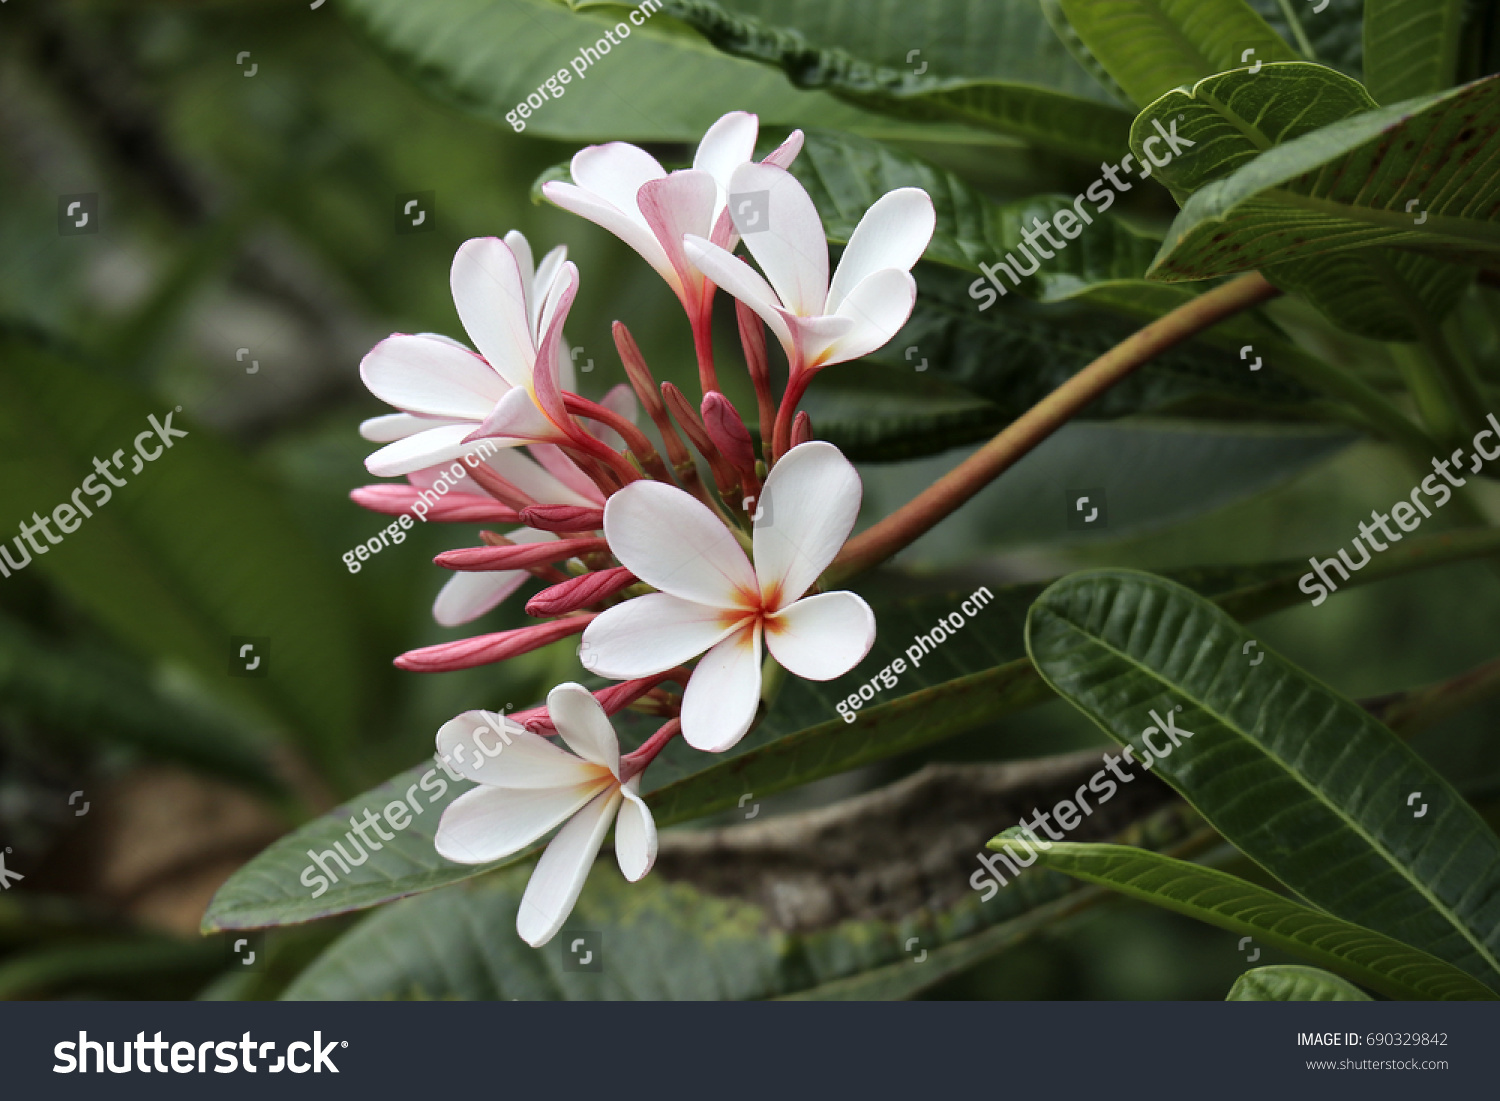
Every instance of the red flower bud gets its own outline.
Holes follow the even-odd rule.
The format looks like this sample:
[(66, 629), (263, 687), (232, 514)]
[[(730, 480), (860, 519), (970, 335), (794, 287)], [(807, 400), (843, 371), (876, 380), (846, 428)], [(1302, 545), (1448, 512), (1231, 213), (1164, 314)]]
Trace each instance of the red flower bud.
[(737, 471), (754, 473), (755, 457), (750, 434), (738, 412), (723, 394), (717, 391), (710, 391), (704, 398), (701, 406), (704, 428), (718, 449)]
[(538, 530), (563, 533), (601, 530), (603, 525), (603, 510), (595, 507), (572, 505), (538, 505), (521, 510), (520, 521), (527, 526)]
[(594, 614), (583, 614), (543, 624), (430, 646), (407, 652), (396, 659), (394, 664), (403, 670), (415, 672), (439, 672), (463, 669), (496, 662), (527, 653), (565, 637), (582, 632), (593, 618)]
[(473, 572), (522, 569), (537, 565), (564, 561), (580, 554), (607, 549), (607, 543), (601, 538), (582, 538), (509, 545), (461, 548), (440, 554), (434, 560), (437, 565), (453, 570)]
[(525, 609), (528, 615), (539, 617), (560, 615), (583, 608), (608, 597), (637, 582), (635, 577), (626, 567), (614, 567), (573, 578), (543, 590), (529, 600)]

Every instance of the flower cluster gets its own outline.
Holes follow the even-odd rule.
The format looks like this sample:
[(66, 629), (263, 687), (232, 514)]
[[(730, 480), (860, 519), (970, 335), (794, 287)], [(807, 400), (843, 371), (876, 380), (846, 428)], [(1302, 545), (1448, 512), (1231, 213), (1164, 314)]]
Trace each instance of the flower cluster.
[[(549, 941), (565, 921), (612, 823), (621, 871), (633, 882), (648, 873), (656, 854), (655, 825), (638, 792), (640, 774), (678, 733), (693, 749), (721, 753), (743, 739), (764, 707), (766, 657), (794, 676), (827, 681), (852, 670), (874, 644), (875, 622), (870, 607), (853, 592), (820, 591), (819, 579), (846, 543), (859, 511), (862, 487), (853, 465), (831, 444), (811, 439), (811, 423), (796, 407), (817, 370), (865, 355), (888, 342), (907, 320), (917, 292), (910, 271), (934, 232), (934, 208), (925, 191), (901, 188), (878, 199), (856, 228), (830, 280), (825, 231), (811, 198), (788, 169), (802, 148), (800, 131), (756, 163), (757, 118), (737, 111), (713, 124), (688, 169), (668, 172), (647, 152), (622, 142), (589, 147), (574, 155), (570, 181), (545, 184), (546, 198), (616, 234), (662, 276), (687, 311), (703, 390), (698, 408), (672, 383), (657, 383), (625, 326), (616, 321), (613, 337), (630, 381), (594, 402), (577, 394), (563, 329), (579, 285), (578, 270), (560, 246), (537, 262), (521, 233), (468, 241), (457, 251), (450, 276), (454, 305), (473, 348), (443, 336), (396, 334), (377, 344), (360, 365), (366, 387), (398, 411), (366, 422), (361, 433), (381, 446), (365, 462), (372, 475), (408, 479), (354, 490), (358, 504), (397, 516), (441, 478), (450, 484), (427, 518), (517, 526), (436, 558), (454, 573), (433, 606), (437, 622), (454, 627), (484, 615), (534, 576), (546, 584), (525, 605), (538, 624), (413, 650), (396, 659), (402, 669), (437, 673), (497, 662), (577, 634), (584, 668), (615, 683), (591, 693), (575, 683), (555, 687), (544, 706), (510, 716), (519, 727), (500, 753), (469, 763), (464, 774), (479, 785), (446, 808), (435, 842), (440, 855), (460, 863), (485, 863), (513, 854), (561, 826), (538, 863), (520, 908), (517, 932), (534, 947)], [(721, 287), (736, 298), (739, 333), (758, 406), (760, 452), (744, 419), (718, 388), (711, 335), (713, 297)], [(622, 756), (609, 717), (628, 707), (667, 720), (638, 750)], [(765, 328), (785, 352), (789, 380), (779, 400), (773, 394)], [(761, 192), (765, 224), (742, 223), (729, 198)], [(485, 718), (470, 711), (438, 733), (439, 752)], [(665, 458), (635, 422), (642, 406), (660, 435)], [(742, 238), (760, 272), (734, 253)]]

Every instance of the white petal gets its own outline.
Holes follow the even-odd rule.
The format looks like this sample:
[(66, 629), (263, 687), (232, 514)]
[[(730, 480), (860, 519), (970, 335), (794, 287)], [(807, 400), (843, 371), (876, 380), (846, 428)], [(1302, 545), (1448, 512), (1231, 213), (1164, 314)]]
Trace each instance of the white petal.
[(517, 920), (517, 932), (531, 947), (539, 947), (549, 941), (561, 927), (574, 906), (622, 797), (618, 786), (612, 785), (576, 814), (551, 842), (536, 866), (520, 904)]
[(462, 794), (444, 810), (434, 840), (436, 851), (448, 860), (464, 864), (485, 863), (511, 855), (542, 836), (598, 797), (602, 787), (617, 792), (617, 786), (607, 780), (563, 788), (528, 789), (478, 788)]
[(712, 176), (705, 172), (685, 170), (676, 172), (662, 180), (649, 182), (641, 188), (638, 199), (642, 215), (660, 242), (684, 287), (692, 287), (701, 281), (700, 274), (685, 255), (682, 242), (685, 234), (706, 235), (711, 232), (717, 188)]
[(567, 248), (562, 244), (551, 249), (542, 259), (533, 282), (533, 293), (531, 297), (531, 321), (534, 337), (539, 343), (542, 333), (540, 322), (541, 304), (546, 301), (567, 257)]
[(480, 425), (469, 433), (474, 439), (489, 438), (513, 441), (518, 444), (536, 440), (551, 440), (564, 438), (560, 431), (537, 405), (528, 389), (518, 386), (506, 393)]
[(855, 327), (854, 322), (849, 318), (831, 315), (803, 318), (783, 311), (783, 318), (793, 335), (794, 351), (789, 353), (789, 361), (801, 367), (817, 369), (834, 361), (835, 352)]
[(758, 118), (753, 112), (733, 111), (724, 115), (711, 126), (700, 141), (694, 157), (693, 168), (707, 172), (724, 188), (728, 187), (733, 171), (741, 164), (748, 162), (752, 158), (758, 131)]
[(768, 611), (783, 608), (803, 595), (839, 552), (855, 522), (862, 497), (862, 483), (856, 470), (835, 446), (823, 441), (809, 441), (789, 450), (773, 468), (764, 485), (759, 503), (764, 505), (763, 519), (754, 524), (753, 546), (757, 573)]
[[(433, 617), (439, 625), (451, 627), (470, 622), (491, 610), (521, 587), (531, 576), (526, 570), (501, 570), (497, 571), (456, 571), (443, 587), (433, 605)], [(525, 544), (557, 540), (556, 534), (523, 528), (506, 535), (515, 544)]]
[(839, 307), (837, 315), (853, 321), (849, 330), (830, 343), (824, 358), (824, 364), (846, 362), (861, 357), (883, 346), (896, 334), (909, 318), (917, 293), (916, 280), (905, 270), (887, 268), (872, 274), (856, 286)]
[(657, 831), (650, 810), (638, 794), (639, 776), (622, 786), (623, 800), (618, 812), (615, 825), (615, 845), (617, 860), (622, 873), (629, 882), (637, 882), (650, 872), (657, 855), (658, 847)]
[[(729, 209), (736, 228), (785, 307), (804, 317), (822, 315), (828, 288), (828, 256), (823, 227), (812, 200), (798, 180), (777, 166), (748, 163), (735, 170), (730, 191)], [(764, 225), (750, 225), (742, 208), (747, 194), (767, 193), (767, 206), (762, 215)]]
[(717, 608), (696, 604), (665, 593), (651, 593), (622, 602), (600, 613), (585, 629), (580, 645), (580, 659), (585, 668), (600, 676), (622, 680), (651, 675), (671, 669), (708, 650), (734, 630), (738, 621)]
[[(518, 449), (501, 451), (486, 460), (493, 470), (540, 504), (571, 504), (591, 507), (599, 502), (574, 491), (535, 461)], [(474, 492), (483, 493), (482, 489), (475, 488)]]
[[(633, 389), (629, 383), (622, 383), (612, 387), (598, 403), (633, 424), (637, 422), (639, 411), (639, 405)], [(593, 436), (617, 451), (623, 452), (625, 448), (624, 440), (618, 433), (601, 422), (587, 420), (586, 425)]]
[[(444, 724), (437, 733), (436, 746), (439, 757), (447, 757), (447, 765), (461, 775), (490, 787), (512, 789), (558, 789), (600, 784), (611, 779), (606, 769), (568, 753), (544, 737), (507, 720), (498, 713), (475, 710), (463, 713)], [(501, 725), (504, 736), (494, 728)]]
[(804, 144), (804, 133), (799, 129), (791, 132), (785, 141), (762, 160), (762, 164), (768, 164), (787, 169), (799, 154)]
[(679, 290), (676, 273), (657, 239), (641, 217), (632, 198), (629, 212), (623, 211), (588, 190), (562, 181), (550, 181), (542, 186), (545, 197), (556, 205), (591, 221), (615, 235), (647, 261), (675, 290)]
[(695, 667), (683, 695), (681, 716), (683, 737), (694, 748), (707, 752), (721, 752), (735, 745), (749, 729), (757, 710), (761, 688), (761, 629), (757, 622), (753, 626), (740, 629), (705, 654)]
[(420, 417), (404, 413), (396, 413), (369, 418), (362, 422), (359, 429), (361, 437), (371, 442), (383, 443), (392, 442), (431, 428), (460, 423), (464, 421), (447, 418)]
[(632, 217), (639, 217), (636, 201), (639, 188), (647, 182), (664, 177), (666, 172), (655, 158), (638, 147), (623, 141), (586, 147), (575, 154), (570, 163), (570, 174), (575, 184)]
[(605, 502), (605, 495), (593, 481), (563, 452), (554, 444), (532, 443), (528, 449), (542, 467), (582, 499), (578, 501), (564, 500), (547, 503), (587, 503), (602, 507)]
[(866, 602), (853, 593), (837, 591), (811, 596), (798, 601), (766, 620), (766, 644), (772, 656), (789, 672), (808, 680), (827, 681), (847, 673), (863, 659), (873, 645), (876, 629), (874, 614)]
[(528, 316), (534, 317), (536, 299), (535, 276), (536, 270), (532, 251), (529, 242), (523, 234), (516, 230), (511, 230), (502, 238), (515, 257), (521, 278), (521, 284), (525, 293), (528, 307)]
[(900, 188), (885, 194), (868, 209), (851, 236), (832, 280), (823, 312), (836, 313), (841, 302), (861, 282), (876, 272), (890, 267), (908, 272), (921, 256), (930, 241), (935, 225), (935, 214), (932, 199), (920, 188)]
[(405, 412), (429, 416), (480, 421), (511, 386), (476, 354), (429, 338), (398, 333), (378, 343), (361, 361), (360, 374), (367, 388), (380, 399)]
[[(464, 442), (474, 429), (472, 422), (454, 425), (446, 425), (427, 430), (391, 443), (368, 456), (365, 462), (368, 472), (380, 477), (390, 477), (408, 474), (437, 464), (450, 462), (475, 450), (475, 444)], [(518, 446), (525, 440), (496, 440), (499, 447)], [(515, 391), (524, 397), (524, 391)]]
[(513, 386), (526, 386), (530, 379), (535, 353), (528, 313), (526, 284), (516, 257), (502, 240), (492, 237), (471, 239), (460, 246), (454, 258), (450, 274), (450, 284), (456, 309), (467, 333), (477, 349), (497, 372)]
[(658, 589), (692, 602), (720, 608), (746, 608), (755, 604), (756, 575), (733, 533), (706, 506), (678, 488), (654, 481), (638, 480), (611, 495), (604, 509), (604, 534), (615, 557), (640, 579)]
[(770, 285), (742, 259), (702, 237), (687, 235), (684, 240), (684, 249), (691, 263), (711, 281), (755, 311), (767, 324), (790, 356), (793, 337), (780, 310), (780, 303)]
[(565, 743), (581, 758), (606, 768), (617, 778), (619, 770), (619, 746), (613, 727), (598, 701), (581, 685), (569, 682), (554, 687), (547, 696), (548, 715)]

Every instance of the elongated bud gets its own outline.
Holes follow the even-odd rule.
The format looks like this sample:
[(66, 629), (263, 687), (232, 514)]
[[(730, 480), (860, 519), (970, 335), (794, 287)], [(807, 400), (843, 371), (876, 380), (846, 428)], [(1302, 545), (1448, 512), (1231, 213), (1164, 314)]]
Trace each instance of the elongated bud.
[(441, 495), (409, 485), (391, 484), (378, 484), (356, 488), (349, 494), (355, 503), (371, 511), (396, 516), (410, 513), (420, 520), (463, 523), (517, 523), (521, 518), (516, 511), (489, 498), (458, 492)]
[(603, 570), (587, 573), (543, 590), (532, 597), (525, 606), (526, 613), (535, 617), (547, 617), (560, 615), (583, 608), (609, 597), (635, 583), (637, 579), (626, 567), (614, 567)]
[(566, 533), (601, 530), (603, 523), (603, 509), (574, 505), (537, 505), (522, 510), (519, 515), (520, 522), (534, 529), (551, 532)]
[(670, 382), (664, 382), (660, 388), (666, 405), (693, 445), (707, 461), (716, 484), (721, 493), (727, 492), (735, 481), (732, 470), (707, 433), (698, 415), (682, 392)]
[(717, 391), (711, 391), (703, 398), (702, 415), (705, 430), (721, 453), (737, 471), (753, 474), (756, 461), (751, 437), (743, 421), (734, 407), (723, 394)]
[(523, 569), (535, 565), (559, 562), (586, 553), (607, 549), (607, 543), (601, 538), (589, 537), (500, 546), (468, 547), (444, 552), (434, 559), (435, 564), (448, 569), (470, 572)]
[(791, 446), (795, 447), (799, 444), (810, 441), (813, 437), (810, 416), (804, 411), (798, 413), (794, 419), (791, 434)]
[(761, 318), (741, 301), (735, 300), (738, 326), (748, 370), (755, 392), (763, 451), (768, 451), (768, 434), (773, 426), (776, 412), (776, 405), (771, 388), (764, 324)]
[[(667, 672), (614, 684), (592, 693), (608, 717), (617, 714), (666, 680), (675, 680), (681, 683), (687, 679), (688, 670), (678, 668)], [(544, 736), (554, 736), (557, 732), (546, 707), (544, 705), (513, 713), (509, 716), (510, 720)]]
[(401, 669), (414, 672), (443, 672), (475, 667), (500, 661), (529, 652), (568, 636), (581, 633), (593, 618), (594, 614), (582, 614), (551, 622), (422, 648), (407, 652), (395, 659), (394, 664)]

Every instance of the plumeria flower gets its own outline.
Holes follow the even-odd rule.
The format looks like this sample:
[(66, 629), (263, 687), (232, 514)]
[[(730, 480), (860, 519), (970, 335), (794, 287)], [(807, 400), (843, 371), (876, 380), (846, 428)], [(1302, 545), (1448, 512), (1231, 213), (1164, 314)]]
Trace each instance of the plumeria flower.
[(649, 873), (658, 852), (654, 820), (638, 793), (639, 778), (623, 769), (616, 735), (600, 703), (580, 685), (567, 682), (552, 689), (547, 698), (548, 716), (572, 754), (539, 735), (491, 714), (469, 711), (444, 725), (437, 734), (437, 750), (460, 773), (481, 786), (459, 796), (442, 814), (434, 844), (439, 855), (462, 865), (486, 863), (510, 856), (565, 822), (539, 860), (520, 903), (516, 930), (528, 944), (540, 948), (556, 934), (573, 908), (609, 827), (614, 824), (616, 858), (626, 879), (634, 883)]
[(513, 231), (504, 238), (475, 238), (460, 246), (452, 263), (450, 282), (456, 309), (477, 353), (458, 342), (436, 334), (395, 334), (377, 344), (361, 363), (361, 377), (370, 391), (402, 412), (367, 420), (360, 428), (366, 439), (387, 444), (367, 458), (366, 467), (377, 476), (401, 475), (466, 454), (471, 441), (482, 436), (501, 437), (509, 447), (532, 440), (558, 442), (569, 439), (575, 427), (551, 395), (575, 387), (571, 355), (560, 333), (577, 287), (577, 271), (562, 246), (552, 249), (535, 268), (525, 236)]
[[(696, 151), (692, 168), (668, 173), (654, 157), (636, 146), (621, 141), (586, 147), (571, 158), (572, 183), (551, 181), (543, 185), (543, 194), (553, 203), (610, 231), (631, 247), (663, 277), (682, 303), (696, 330), (706, 325), (713, 289), (683, 251), (683, 236), (689, 233), (712, 239), (731, 250), (739, 237), (727, 210), (732, 175), (738, 166), (750, 162), (758, 132), (758, 117), (738, 110), (722, 116), (705, 134)], [(762, 163), (787, 166), (795, 159), (803, 143), (802, 131), (796, 131)]]
[(776, 661), (793, 674), (810, 680), (827, 681), (850, 671), (868, 652), (875, 638), (875, 616), (863, 599), (847, 591), (804, 596), (842, 547), (858, 514), (863, 489), (857, 471), (834, 445), (813, 440), (792, 449), (774, 466), (763, 487), (753, 528), (753, 566), (732, 531), (704, 505), (678, 488), (647, 480), (630, 484), (610, 497), (604, 511), (605, 539), (619, 563), (659, 591), (629, 600), (601, 612), (584, 630), (581, 653), (585, 666), (602, 676), (624, 680), (660, 673), (702, 654), (682, 697), (683, 737), (701, 751), (720, 752), (738, 743), (753, 722), (761, 692), (762, 639)]
[(708, 278), (756, 312), (779, 339), (794, 372), (856, 359), (886, 344), (905, 323), (916, 299), (916, 284), (909, 272), (929, 243), (936, 223), (932, 199), (920, 188), (899, 188), (884, 195), (867, 210), (851, 237), (830, 283), (828, 272), (828, 254), (823, 225), (809, 194), (791, 174), (774, 165), (743, 164), (734, 171), (730, 185), (731, 193), (767, 192), (769, 205), (764, 229), (745, 228), (745, 244), (765, 274), (764, 278), (721, 243), (690, 232), (684, 243), (688, 257)]

